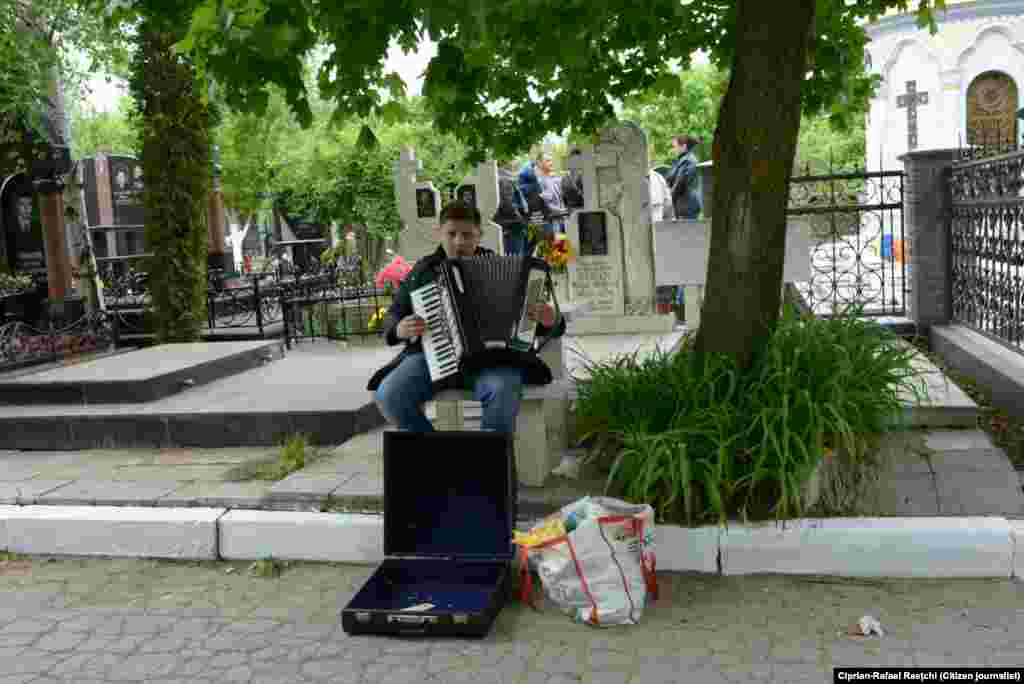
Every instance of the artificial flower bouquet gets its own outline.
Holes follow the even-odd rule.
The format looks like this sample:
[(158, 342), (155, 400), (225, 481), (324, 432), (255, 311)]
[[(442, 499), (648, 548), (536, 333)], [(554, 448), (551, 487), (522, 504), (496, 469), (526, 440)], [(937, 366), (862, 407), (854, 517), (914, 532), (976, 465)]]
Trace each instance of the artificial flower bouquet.
[(377, 288), (385, 288), (390, 291), (398, 288), (401, 283), (412, 270), (412, 266), (399, 255), (396, 255), (393, 260), (376, 275), (375, 284)]
[[(572, 262), (575, 255), (568, 237), (565, 233), (559, 233), (545, 238), (537, 244), (537, 256), (542, 259), (550, 266), (553, 273), (566, 273), (568, 264)], [(529, 226), (529, 238), (531, 242), (536, 240), (540, 234), (540, 228), (534, 224)]]

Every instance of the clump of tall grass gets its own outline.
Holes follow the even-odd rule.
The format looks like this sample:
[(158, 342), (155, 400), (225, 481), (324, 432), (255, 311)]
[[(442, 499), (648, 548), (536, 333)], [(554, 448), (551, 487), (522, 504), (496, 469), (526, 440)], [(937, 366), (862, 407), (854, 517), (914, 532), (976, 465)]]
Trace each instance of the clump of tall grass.
[(578, 381), (577, 417), (580, 425), (580, 442), (591, 445), (596, 458), (611, 456), (606, 491), (653, 505), (662, 520), (675, 522), (724, 521), (730, 516), (791, 517), (803, 514), (805, 487), (827, 453), (841, 452), (853, 465), (864, 464), (873, 435), (903, 426), (903, 395), (923, 397), (927, 390), (911, 360), (916, 352), (876, 322), (859, 318), (857, 308), (831, 319), (803, 319), (788, 308), (762, 351), (747, 370), (740, 370), (730, 356), (711, 353), (696, 357), (690, 340), (674, 355), (659, 349), (641, 361), (636, 354), (615, 357), (602, 363), (586, 363), (587, 378)]

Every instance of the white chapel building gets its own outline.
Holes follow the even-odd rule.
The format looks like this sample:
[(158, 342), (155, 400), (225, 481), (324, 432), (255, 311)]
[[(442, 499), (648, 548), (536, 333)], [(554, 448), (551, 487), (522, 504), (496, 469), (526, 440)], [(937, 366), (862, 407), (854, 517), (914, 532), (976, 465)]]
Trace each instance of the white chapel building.
[(898, 158), (911, 149), (921, 150), (955, 148), (981, 138), (993, 143), (1001, 139), (1019, 141), (1021, 133), (1016, 113), (1023, 105), (1020, 99), (1024, 81), (1024, 0), (946, 0), (946, 11), (935, 10), (938, 32), (931, 36), (927, 28), (917, 28), (915, 13), (891, 14), (865, 26), (869, 40), (866, 58), (869, 72), (878, 74), (884, 79), (870, 104), (866, 135), (866, 159), (868, 171), (902, 169)]

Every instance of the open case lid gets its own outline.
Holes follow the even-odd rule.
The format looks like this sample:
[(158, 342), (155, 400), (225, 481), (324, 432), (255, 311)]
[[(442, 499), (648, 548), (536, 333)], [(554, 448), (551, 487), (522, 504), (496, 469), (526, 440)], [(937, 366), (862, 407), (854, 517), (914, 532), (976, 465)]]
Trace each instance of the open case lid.
[(386, 431), (383, 435), (384, 517), (384, 552), (386, 556), (440, 557), (473, 560), (504, 560), (513, 558), (512, 531), (515, 519), (516, 485), (513, 469), (513, 443), (511, 435), (481, 431), (441, 431), (429, 433)]

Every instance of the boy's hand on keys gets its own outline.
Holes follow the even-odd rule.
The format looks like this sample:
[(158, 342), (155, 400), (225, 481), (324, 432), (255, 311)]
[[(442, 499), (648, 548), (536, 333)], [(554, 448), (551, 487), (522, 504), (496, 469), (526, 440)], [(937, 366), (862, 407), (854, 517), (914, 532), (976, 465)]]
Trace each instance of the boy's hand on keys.
[(396, 336), (400, 339), (409, 339), (420, 336), (426, 331), (426, 323), (424, 319), (416, 315), (410, 315), (400, 321), (396, 329)]

